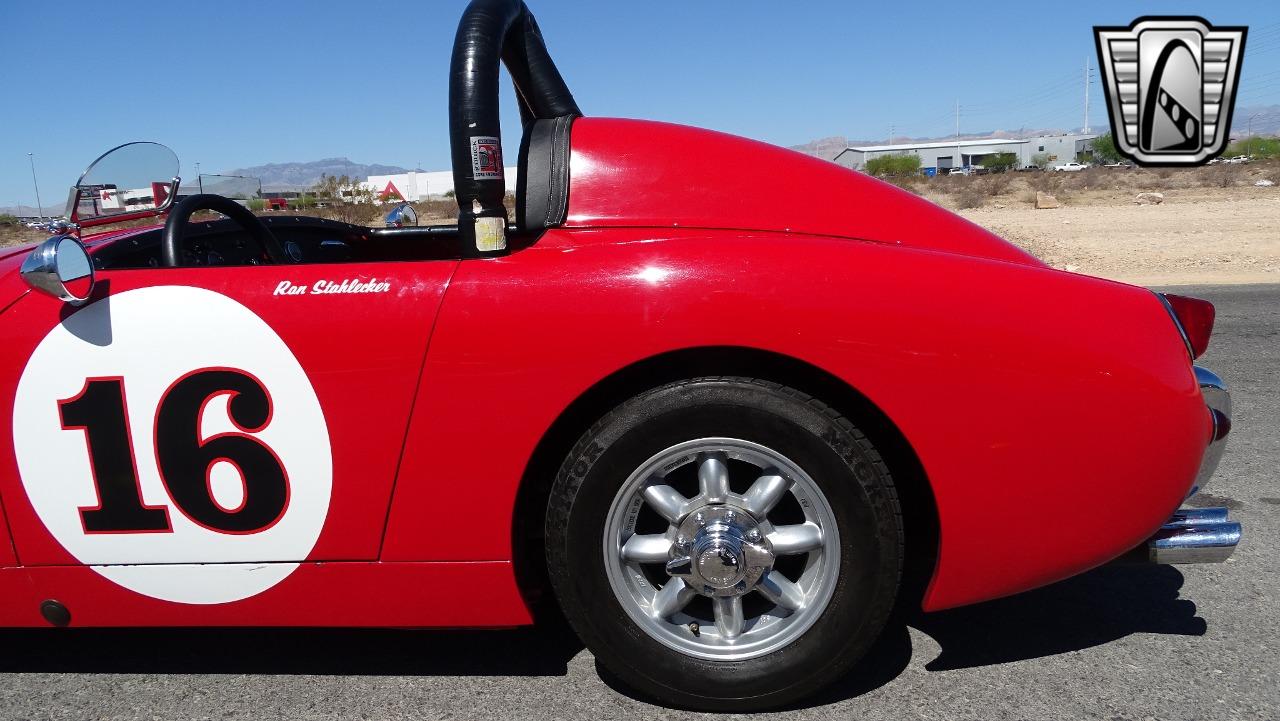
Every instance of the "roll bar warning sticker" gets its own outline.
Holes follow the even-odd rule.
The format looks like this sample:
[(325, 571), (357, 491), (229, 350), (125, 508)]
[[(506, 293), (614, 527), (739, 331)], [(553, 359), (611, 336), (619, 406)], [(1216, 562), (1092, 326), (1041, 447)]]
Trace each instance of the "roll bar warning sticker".
[(503, 180), (503, 173), (500, 139), (492, 136), (473, 136), (470, 138), (473, 179), (478, 180)]

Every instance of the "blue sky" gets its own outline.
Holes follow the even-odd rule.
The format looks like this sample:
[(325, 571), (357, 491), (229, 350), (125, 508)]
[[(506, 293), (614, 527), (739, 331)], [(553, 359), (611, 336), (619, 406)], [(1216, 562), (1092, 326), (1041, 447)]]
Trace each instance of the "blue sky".
[[(344, 156), (358, 162), (448, 168), (446, 89), (449, 52), (463, 0), (256, 2), (243, 1), (150, 3), (0, 0), (0, 89), (0, 206), (35, 203), (26, 153), (34, 153), (45, 206), (57, 205), (86, 163), (103, 150), (130, 139), (165, 142), (179, 154), (185, 176), (243, 166)], [(929, 136), (953, 132), (955, 101), (960, 97), (962, 133), (1025, 127), (1078, 127), (1082, 122), (1083, 62), (1094, 57), (1091, 25), (1126, 24), (1139, 14), (1201, 14), (1215, 24), (1251, 26), (1238, 105), (1280, 104), (1280, 2), (1144, 2), (865, 4), (827, 0), (800, 3), (716, 0), (581, 1), (529, 0), (557, 63), (586, 114), (660, 119), (714, 128), (786, 146), (833, 135), (872, 139), (894, 134)], [(511, 156), (519, 124), (510, 90), (504, 97), (504, 136)], [(1105, 105), (1096, 82), (1092, 89), (1090, 124), (1105, 127)]]

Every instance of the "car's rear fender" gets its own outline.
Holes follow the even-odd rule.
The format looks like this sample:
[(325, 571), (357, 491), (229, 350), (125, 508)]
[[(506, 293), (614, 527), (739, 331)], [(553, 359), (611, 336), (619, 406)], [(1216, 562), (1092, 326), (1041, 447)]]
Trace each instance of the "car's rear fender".
[[(718, 346), (750, 347), (797, 359), (844, 380), (892, 419), (919, 457), (937, 500), (941, 531), (939, 562), (925, 607), (943, 608), (1033, 588), (1099, 565), (1145, 540), (1177, 507), (1193, 481), (1211, 428), (1182, 342), (1158, 299), (1145, 289), (1019, 264), (871, 243), (779, 234), (615, 229), (607, 231), (550, 231), (566, 236), (499, 260), (462, 263), (445, 299), (424, 371), (421, 401), (412, 421), (383, 551), (385, 559), (479, 560), (511, 557), (511, 516), (518, 486), (535, 448), (562, 411), (600, 380), (642, 359), (686, 348)], [(422, 522), (443, 495), (466, 487), (468, 514), (445, 518), (427, 534)], [(1091, 513), (1073, 517), (1071, 534), (1056, 533), (1065, 515), (1087, 503)]]

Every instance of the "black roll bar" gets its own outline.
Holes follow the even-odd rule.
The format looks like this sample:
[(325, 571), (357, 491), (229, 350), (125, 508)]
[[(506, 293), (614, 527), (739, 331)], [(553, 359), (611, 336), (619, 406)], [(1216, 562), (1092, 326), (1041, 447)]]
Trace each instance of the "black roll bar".
[(465, 256), (473, 257), (505, 254), (507, 217), (503, 201), (505, 193), (499, 112), (499, 61), (505, 64), (513, 80), (525, 130), (535, 120), (582, 114), (551, 59), (533, 15), (522, 0), (471, 0), (459, 23), (451, 60), (449, 99), (451, 153), (456, 199), (459, 207), (458, 226)]

